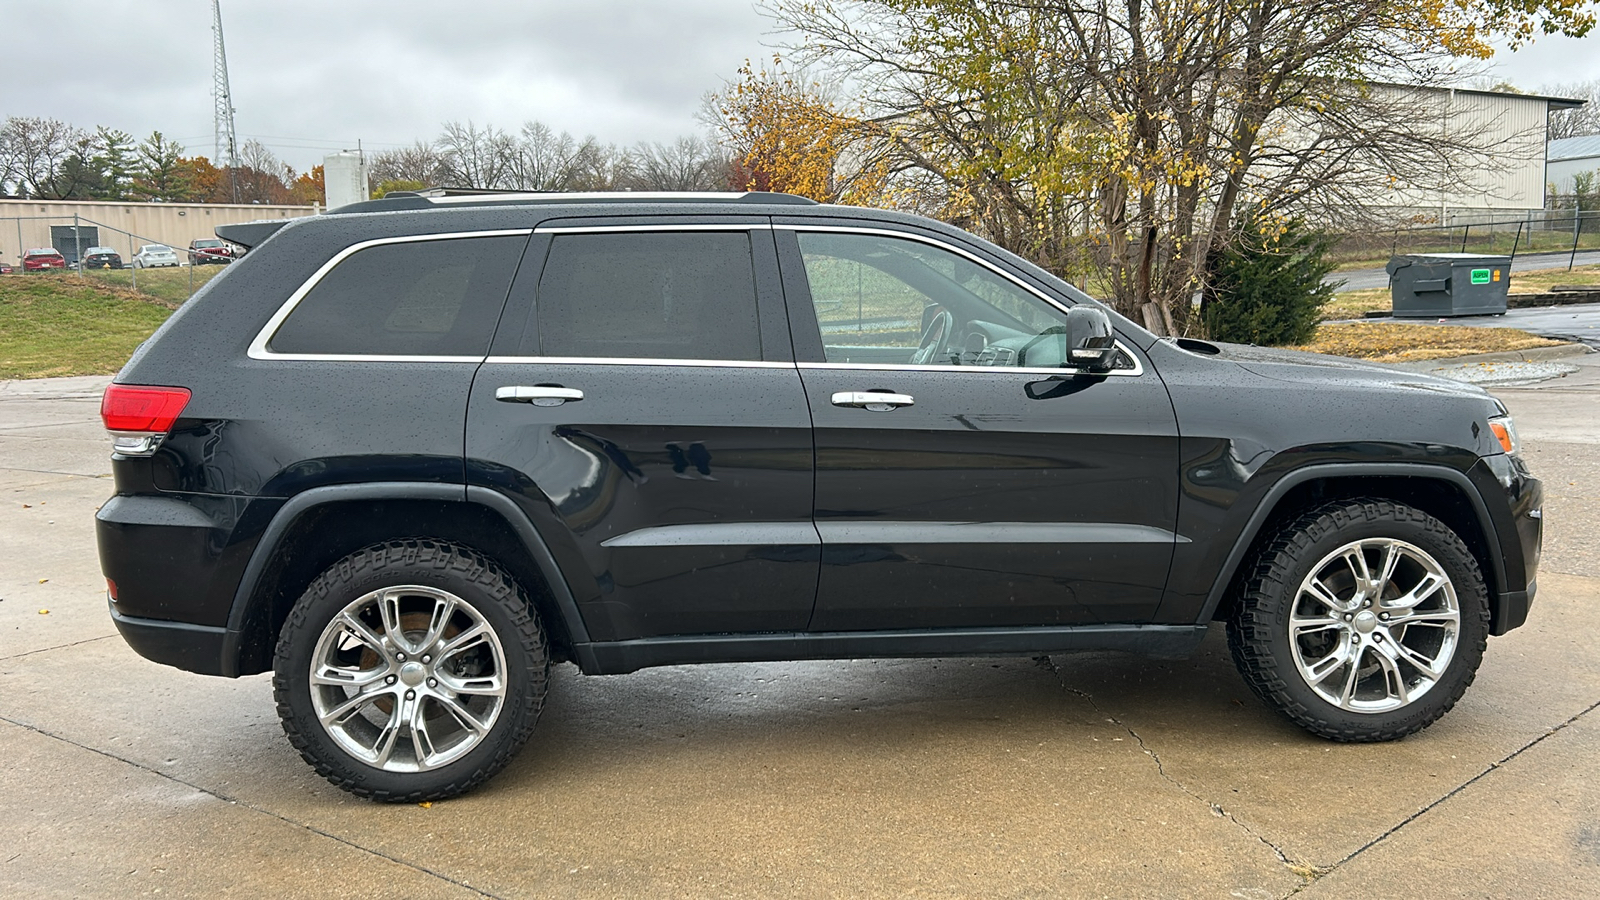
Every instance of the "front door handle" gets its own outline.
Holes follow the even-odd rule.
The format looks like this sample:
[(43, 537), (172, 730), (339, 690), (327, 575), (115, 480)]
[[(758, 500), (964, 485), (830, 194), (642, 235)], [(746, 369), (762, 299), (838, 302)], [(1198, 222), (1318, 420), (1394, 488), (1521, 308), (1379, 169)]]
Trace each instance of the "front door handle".
[(530, 403), (537, 406), (548, 407), (558, 406), (570, 401), (580, 401), (585, 398), (583, 391), (578, 389), (547, 385), (524, 386), (520, 385), (510, 385), (496, 388), (495, 399), (501, 401)]
[(831, 401), (834, 406), (863, 408), (872, 411), (889, 411), (898, 407), (914, 405), (914, 398), (907, 394), (867, 391), (849, 391), (832, 393)]

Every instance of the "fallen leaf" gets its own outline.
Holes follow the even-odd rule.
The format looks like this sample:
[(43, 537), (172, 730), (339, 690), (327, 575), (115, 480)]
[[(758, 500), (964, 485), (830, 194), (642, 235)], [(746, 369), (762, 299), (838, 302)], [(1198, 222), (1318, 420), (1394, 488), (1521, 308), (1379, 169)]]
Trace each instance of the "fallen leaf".
[(47, 578), (41, 578), (37, 581), (41, 584), (46, 583), (50, 580)]
[(428, 809), (432, 807), (432, 802), (428, 801), (423, 801), (418, 804), (420, 808)]
[(49, 615), (49, 609), (40, 609), (38, 615)]

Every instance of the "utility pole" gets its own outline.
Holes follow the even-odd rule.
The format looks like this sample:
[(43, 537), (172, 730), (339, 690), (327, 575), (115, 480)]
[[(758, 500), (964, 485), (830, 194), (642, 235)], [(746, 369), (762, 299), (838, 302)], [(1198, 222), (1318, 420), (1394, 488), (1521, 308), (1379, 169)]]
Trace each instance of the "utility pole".
[(212, 0), (213, 12), (214, 56), (214, 79), (213, 83), (215, 154), (217, 164), (228, 169), (233, 203), (239, 202), (235, 170), (237, 163), (237, 150), (233, 108), (231, 100), (220, 6), (220, 0)]

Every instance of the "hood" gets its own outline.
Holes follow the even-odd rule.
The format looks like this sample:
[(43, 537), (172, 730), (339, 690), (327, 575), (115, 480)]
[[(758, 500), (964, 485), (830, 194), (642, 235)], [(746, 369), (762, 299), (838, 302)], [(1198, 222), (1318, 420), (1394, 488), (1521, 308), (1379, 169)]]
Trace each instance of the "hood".
[[(1292, 383), (1375, 386), (1380, 385), (1458, 396), (1489, 399), (1490, 395), (1478, 386), (1396, 367), (1338, 356), (1242, 344), (1184, 341), (1191, 344), (1206, 343), (1217, 352), (1208, 355), (1233, 362), (1259, 376)], [(1205, 352), (1191, 347), (1184, 347), (1192, 352)]]

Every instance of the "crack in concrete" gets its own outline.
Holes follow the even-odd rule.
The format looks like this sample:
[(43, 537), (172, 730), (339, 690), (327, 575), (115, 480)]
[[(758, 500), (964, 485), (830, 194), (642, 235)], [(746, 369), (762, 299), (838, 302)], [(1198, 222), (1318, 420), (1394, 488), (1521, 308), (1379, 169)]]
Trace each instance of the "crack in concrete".
[(1102, 708), (1089, 693), (1072, 687), (1066, 684), (1062, 668), (1058, 666), (1052, 660), (1047, 663), (1057, 676), (1063, 690), (1082, 698), (1098, 713), (1126, 732), (1133, 738), (1140, 750), (1152, 759), (1160, 777), (1186, 795), (1206, 805), (1214, 816), (1227, 820), (1272, 851), (1279, 861), (1297, 875), (1310, 881), (1325, 873), (1322, 868), (1292, 858), (1278, 845), (1236, 817), (1222, 806), (1202, 796), (1168, 773), (1160, 757), (1133, 728)]
[(0, 656), (0, 662), (14, 660), (37, 654), (51, 652), (105, 640), (120, 636), (116, 634), (110, 634), (50, 647), (41, 648), (7, 656)]
[(1600, 708), (1599, 700), (1498, 760), (1491, 763), (1479, 773), (1408, 816), (1384, 832), (1331, 865), (1319, 868), (1318, 874), (1306, 884), (1298, 887), (1285, 896), (1285, 900), (1306, 889), (1316, 879), (1331, 872), (1394, 835), (1402, 829), (1534, 747), (1596, 710)]
[(494, 900), (504, 900), (499, 896), (431, 869), (361, 845), (350, 840), (311, 825), (293, 820), (283, 815), (241, 799), (233, 797), (114, 753), (77, 742), (67, 737), (0, 714), (0, 721), (16, 726), (31, 732), (130, 766), (191, 789), (226, 803), (264, 815), (367, 854), (424, 874)]

